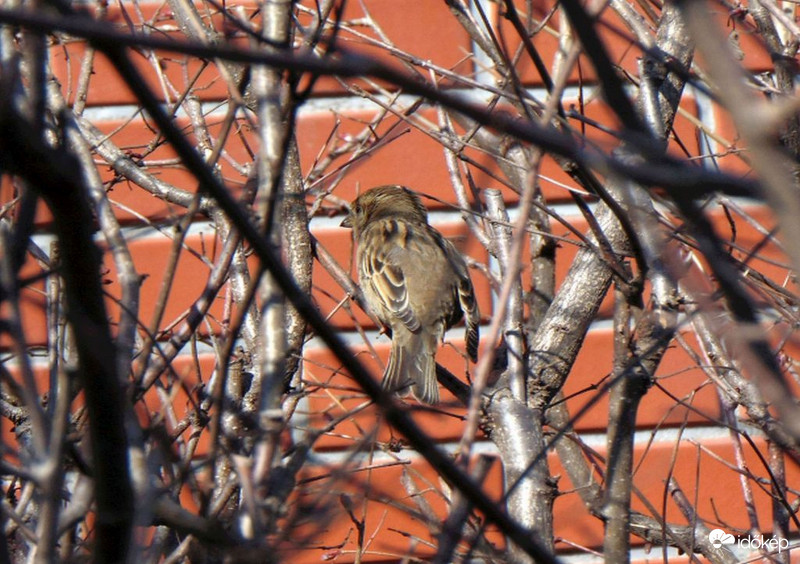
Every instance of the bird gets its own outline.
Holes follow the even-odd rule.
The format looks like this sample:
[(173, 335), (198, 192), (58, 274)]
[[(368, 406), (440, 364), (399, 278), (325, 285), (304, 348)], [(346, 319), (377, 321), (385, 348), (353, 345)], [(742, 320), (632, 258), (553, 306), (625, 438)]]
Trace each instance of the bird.
[(417, 194), (402, 185), (384, 185), (367, 190), (354, 199), (341, 225), (352, 229), (357, 248), (356, 259), (359, 282), (369, 307), (388, 330), (392, 342), (390, 356), (382, 381), (383, 388), (406, 396), (409, 391), (420, 401), (427, 404), (436, 404), (440, 400), (436, 374), (435, 354), (445, 332), (464, 317), (466, 322), (466, 351), (472, 361), (477, 362), (480, 315), (473, 287), (465, 260), (450, 241), (428, 223), (427, 210)]

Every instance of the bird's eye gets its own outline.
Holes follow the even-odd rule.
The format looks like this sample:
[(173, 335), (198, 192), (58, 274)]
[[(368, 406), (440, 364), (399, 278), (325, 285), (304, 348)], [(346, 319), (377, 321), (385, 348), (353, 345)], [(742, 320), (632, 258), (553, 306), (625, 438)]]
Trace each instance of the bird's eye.
[(360, 214), (362, 211), (362, 207), (360, 204), (356, 204), (354, 208), (354, 210), (356, 214)]

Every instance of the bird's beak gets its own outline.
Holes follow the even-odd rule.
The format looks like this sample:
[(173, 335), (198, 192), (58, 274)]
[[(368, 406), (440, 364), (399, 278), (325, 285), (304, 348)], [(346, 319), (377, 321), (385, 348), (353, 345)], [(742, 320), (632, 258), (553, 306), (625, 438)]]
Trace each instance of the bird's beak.
[(340, 224), (341, 227), (350, 228), (352, 228), (352, 217), (349, 213), (343, 220)]

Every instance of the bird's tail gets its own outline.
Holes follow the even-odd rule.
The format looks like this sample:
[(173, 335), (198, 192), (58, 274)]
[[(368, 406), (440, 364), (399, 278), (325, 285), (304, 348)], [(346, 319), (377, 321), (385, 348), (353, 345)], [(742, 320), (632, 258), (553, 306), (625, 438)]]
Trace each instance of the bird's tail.
[(423, 332), (419, 333), (402, 333), (398, 331), (393, 334), (391, 354), (383, 379), (383, 388), (402, 395), (407, 395), (410, 391), (420, 401), (429, 404), (436, 404), (439, 400), (439, 393), (435, 365), (435, 353), (438, 343), (435, 335), (429, 335)]

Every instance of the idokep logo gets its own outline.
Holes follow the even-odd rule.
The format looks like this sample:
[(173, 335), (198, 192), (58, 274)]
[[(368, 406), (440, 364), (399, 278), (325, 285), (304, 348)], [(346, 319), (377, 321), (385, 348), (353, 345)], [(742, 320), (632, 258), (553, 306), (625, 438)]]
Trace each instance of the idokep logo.
[(750, 551), (763, 549), (772, 552), (781, 552), (789, 549), (789, 543), (788, 539), (769, 538), (759, 535), (742, 537), (737, 540), (734, 536), (721, 529), (714, 529), (709, 534), (709, 540), (715, 548), (719, 548), (723, 545), (730, 545), (737, 544), (740, 549), (745, 549)]
[(735, 539), (733, 535), (728, 533), (721, 529), (713, 529), (709, 534), (709, 539), (712, 544), (715, 548), (719, 548), (723, 545), (733, 544), (735, 543)]

